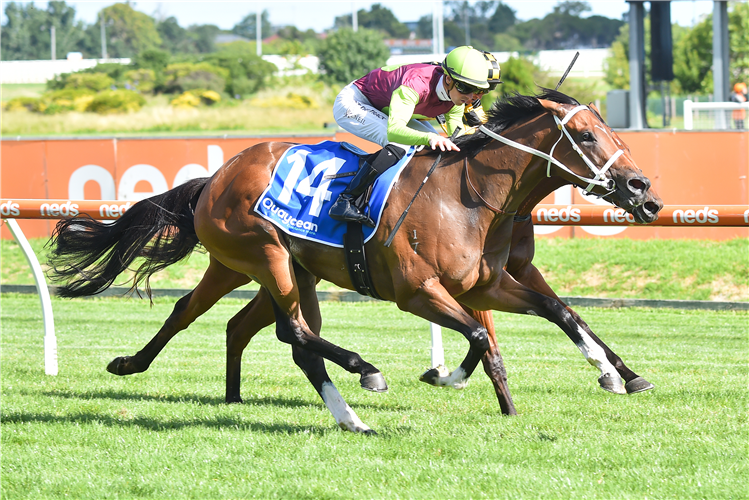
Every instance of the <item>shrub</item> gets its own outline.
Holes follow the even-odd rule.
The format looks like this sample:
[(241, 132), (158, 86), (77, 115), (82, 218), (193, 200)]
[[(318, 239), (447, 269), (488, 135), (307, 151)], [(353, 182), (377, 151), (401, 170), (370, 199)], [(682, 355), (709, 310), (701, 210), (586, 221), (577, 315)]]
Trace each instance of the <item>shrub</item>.
[(229, 71), (224, 68), (218, 67), (206, 62), (196, 63), (183, 62), (168, 65), (164, 71), (166, 92), (183, 92), (187, 90), (199, 88), (206, 88), (220, 92), (224, 91), (225, 84), (226, 80), (229, 76)]
[(156, 82), (156, 75), (154, 70), (150, 69), (138, 69), (127, 71), (124, 75), (125, 81), (131, 86), (140, 92), (147, 93), (153, 92)]
[(212, 90), (200, 89), (194, 89), (185, 92), (170, 102), (171, 106), (178, 107), (193, 108), (202, 104), (210, 106), (215, 104), (221, 101), (221, 95)]
[(259, 107), (272, 107), (298, 109), (319, 109), (320, 107), (316, 100), (310, 97), (298, 94), (290, 91), (285, 97), (275, 96), (268, 98), (258, 98), (251, 100), (250, 104)]
[(41, 98), (35, 97), (18, 97), (8, 101), (5, 105), (5, 111), (19, 111), (23, 110), (32, 111), (38, 111)]
[(69, 75), (68, 75), (64, 88), (75, 89), (89, 89), (96, 92), (107, 89), (114, 85), (115, 82), (113, 78), (104, 73), (74, 73)]
[(145, 104), (145, 100), (139, 93), (129, 90), (109, 90), (97, 94), (90, 103), (87, 108), (88, 111), (104, 114), (117, 113), (124, 113), (138, 110)]
[(170, 100), (170, 104), (174, 107), (181, 108), (193, 108), (199, 106), (201, 102), (200, 98), (194, 95), (190, 92), (184, 92), (179, 96), (171, 101)]
[(214, 73), (206, 71), (195, 71), (184, 76), (177, 78), (175, 82), (176, 87), (184, 91), (193, 90), (206, 89), (211, 90), (217, 93), (223, 92), (226, 86), (226, 82), (225, 79)]
[(350, 29), (341, 29), (323, 40), (318, 51), (318, 55), (320, 62), (320, 69), (325, 72), (325, 78), (331, 83), (339, 83), (346, 84), (365, 75), (370, 71), (385, 65), (390, 54), (388, 48), (383, 42), (382, 36), (377, 32), (371, 30), (363, 29), (356, 32)]

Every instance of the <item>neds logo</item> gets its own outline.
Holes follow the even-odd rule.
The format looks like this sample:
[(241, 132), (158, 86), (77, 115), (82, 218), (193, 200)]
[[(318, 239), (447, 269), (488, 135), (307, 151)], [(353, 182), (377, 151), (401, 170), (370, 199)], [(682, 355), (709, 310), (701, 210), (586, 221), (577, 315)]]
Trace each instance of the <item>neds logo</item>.
[(99, 210), (100, 216), (104, 216), (114, 218), (120, 217), (130, 208), (131, 204), (129, 201), (125, 204), (120, 205), (114, 204), (109, 205), (105, 204), (100, 205)]
[(45, 203), (40, 206), (40, 216), (53, 216), (74, 217), (79, 214), (78, 204), (68, 201), (63, 204), (52, 203), (52, 204)]
[(13, 216), (20, 216), (20, 205), (12, 201), (8, 201), (0, 205), (0, 216), (6, 216), (4, 217)]
[(548, 209), (544, 208), (538, 210), (537, 215), (538, 221), (558, 222), (580, 222), (581, 218), (580, 210), (571, 208), (572, 207), (568, 206), (562, 209), (552, 208)]
[(623, 209), (619, 208), (611, 209), (606, 209), (603, 214), (603, 222), (610, 222), (625, 223), (633, 224), (635, 221), (634, 216), (628, 213)]
[(704, 209), (698, 210), (675, 210), (673, 213), (673, 223), (685, 223), (692, 224), (696, 222), (702, 224), (708, 223), (717, 224), (719, 221), (718, 211), (714, 209), (709, 209), (709, 207), (704, 207)]

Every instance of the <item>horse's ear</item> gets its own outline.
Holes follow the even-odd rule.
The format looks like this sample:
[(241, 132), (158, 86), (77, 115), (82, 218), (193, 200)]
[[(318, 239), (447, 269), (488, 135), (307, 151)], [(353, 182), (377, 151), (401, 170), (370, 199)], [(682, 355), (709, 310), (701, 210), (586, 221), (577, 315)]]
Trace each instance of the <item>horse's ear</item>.
[(602, 116), (599, 110), (592, 101), (588, 105), (588, 107), (592, 109), (600, 116)]
[(556, 116), (560, 119), (563, 119), (566, 114), (566, 112), (563, 108), (561, 104), (554, 101), (543, 99), (538, 99), (539, 103), (547, 110), (551, 113)]

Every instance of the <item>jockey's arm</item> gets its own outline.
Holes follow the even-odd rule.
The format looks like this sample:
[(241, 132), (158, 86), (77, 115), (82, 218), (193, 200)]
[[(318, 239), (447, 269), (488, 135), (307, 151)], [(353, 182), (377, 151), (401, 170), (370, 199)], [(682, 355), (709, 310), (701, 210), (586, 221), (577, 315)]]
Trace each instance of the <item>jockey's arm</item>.
[[(413, 118), (415, 109), (419, 99), (418, 94), (412, 88), (401, 86), (393, 92), (389, 107), (383, 110), (388, 114), (387, 135), (388, 141), (402, 144), (415, 145), (431, 145), (432, 136), (436, 135), (415, 130), (407, 126), (409, 121)], [(445, 116), (449, 133), (462, 124), (462, 113), (463, 107), (454, 106)]]

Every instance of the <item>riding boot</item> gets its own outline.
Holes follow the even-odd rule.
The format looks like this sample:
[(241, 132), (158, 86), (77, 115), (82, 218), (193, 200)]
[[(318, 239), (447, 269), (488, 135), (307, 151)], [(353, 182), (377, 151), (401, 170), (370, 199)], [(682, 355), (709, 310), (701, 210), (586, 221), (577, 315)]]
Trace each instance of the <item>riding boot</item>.
[(341, 193), (329, 212), (329, 216), (335, 220), (350, 222), (358, 222), (370, 227), (375, 227), (374, 221), (355, 204), (354, 200), (364, 193), (371, 184), (383, 173), (398, 162), (406, 152), (400, 147), (388, 144), (371, 158), (371, 162), (365, 162), (350, 182), (346, 189)]
[(329, 216), (335, 220), (350, 222), (358, 222), (370, 227), (374, 227), (375, 225), (371, 218), (360, 210), (354, 203), (355, 199), (365, 192), (368, 187), (376, 180), (380, 173), (371, 166), (369, 162), (364, 162), (345, 190), (341, 193), (329, 212)]

